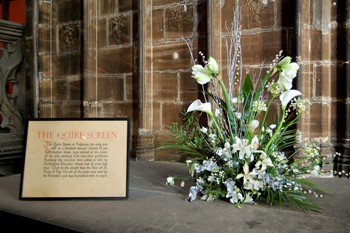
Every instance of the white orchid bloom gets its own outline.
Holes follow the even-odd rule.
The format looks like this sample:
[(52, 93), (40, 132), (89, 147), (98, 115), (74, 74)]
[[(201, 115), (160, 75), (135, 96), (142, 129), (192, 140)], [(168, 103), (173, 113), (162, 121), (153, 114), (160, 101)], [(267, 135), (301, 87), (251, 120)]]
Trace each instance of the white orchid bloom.
[(192, 69), (192, 74), (194, 78), (199, 84), (203, 85), (211, 81), (211, 79), (219, 74), (219, 67), (216, 61), (213, 57), (209, 57), (208, 63), (203, 67), (203, 66), (198, 64), (193, 66)]
[(211, 117), (213, 114), (211, 108), (211, 104), (209, 102), (203, 103), (198, 99), (196, 100), (188, 107), (187, 112), (188, 114), (188, 112), (197, 111), (201, 111), (206, 113), (210, 115)]
[(284, 112), (286, 108), (288, 103), (294, 98), (297, 96), (299, 96), (303, 94), (300, 91), (296, 90), (289, 90), (280, 95), (280, 98), (279, 96), (282, 105), (282, 109)]

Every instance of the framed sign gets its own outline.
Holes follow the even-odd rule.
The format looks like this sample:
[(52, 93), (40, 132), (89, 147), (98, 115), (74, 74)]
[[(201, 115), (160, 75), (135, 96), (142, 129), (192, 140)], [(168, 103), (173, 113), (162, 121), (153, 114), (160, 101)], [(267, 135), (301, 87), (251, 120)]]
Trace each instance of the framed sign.
[(129, 136), (130, 132), (129, 120), (124, 118), (116, 119), (36, 119), (28, 121), (24, 162), (24, 166), (21, 181), (20, 199), (41, 199), (82, 198), (97, 198), (124, 199), (128, 198), (129, 160)]

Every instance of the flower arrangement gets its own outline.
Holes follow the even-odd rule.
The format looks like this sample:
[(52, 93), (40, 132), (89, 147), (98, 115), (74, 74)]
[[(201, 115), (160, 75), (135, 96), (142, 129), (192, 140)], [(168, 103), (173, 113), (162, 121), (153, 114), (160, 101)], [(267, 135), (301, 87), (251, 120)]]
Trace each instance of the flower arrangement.
[[(282, 51), (277, 55), (267, 73), (261, 80), (260, 85), (253, 85), (252, 79), (248, 73), (243, 77), (239, 69), (241, 65), (240, 61), (241, 49), (239, 42), (240, 28), (236, 23), (233, 27), (232, 42), (229, 48), (230, 61), (228, 65), (229, 91), (221, 77), (220, 68), (213, 57), (206, 58), (202, 53), (203, 65), (195, 63), (192, 67), (192, 76), (203, 88), (203, 98), (192, 102), (185, 113), (181, 113), (183, 124), (173, 124), (169, 129), (175, 137), (175, 142), (163, 146), (167, 148), (179, 149), (188, 156), (186, 163), (194, 185), (190, 187), (188, 200), (193, 201), (199, 197), (203, 200), (225, 199), (238, 206), (244, 203), (251, 203), (263, 200), (270, 205), (286, 203), (293, 203), (304, 211), (321, 209), (307, 196), (311, 193), (320, 198), (324, 191), (313, 183), (302, 176), (307, 173), (319, 174), (323, 159), (320, 154), (320, 149), (314, 144), (306, 144), (288, 154), (288, 148), (294, 148), (298, 143), (299, 134), (295, 126), (302, 113), (310, 106), (310, 100), (299, 98), (302, 94), (299, 90), (293, 89), (293, 81), (299, 69), (299, 65), (289, 56), (282, 57)], [(177, 176), (167, 177), (166, 184), (173, 185)], [(275, 116), (275, 120), (271, 122), (271, 116)], [(238, 87), (235, 91), (234, 84)]]

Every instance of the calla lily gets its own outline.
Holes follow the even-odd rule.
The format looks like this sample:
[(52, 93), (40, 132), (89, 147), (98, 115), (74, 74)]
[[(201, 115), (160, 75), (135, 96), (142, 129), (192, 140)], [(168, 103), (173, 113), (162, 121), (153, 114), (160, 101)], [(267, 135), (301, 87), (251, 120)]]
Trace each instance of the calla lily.
[(221, 140), (224, 141), (224, 137), (221, 131), (221, 129), (216, 120), (211, 109), (211, 105), (209, 102), (203, 103), (198, 99), (197, 99), (188, 107), (187, 112), (197, 111), (201, 111), (207, 113), (211, 119), (215, 126), (219, 134)]
[(296, 90), (289, 90), (280, 95), (280, 98), (279, 96), (282, 105), (282, 109), (284, 112), (286, 108), (288, 103), (294, 98), (297, 96), (299, 96), (303, 94), (300, 91)]
[(211, 104), (209, 102), (203, 103), (198, 99), (196, 100), (188, 107), (187, 112), (197, 111), (201, 111), (206, 113), (211, 116), (213, 115), (211, 108)]
[(192, 74), (193, 76), (199, 84), (203, 85), (211, 81), (211, 79), (219, 74), (219, 67), (216, 61), (213, 57), (209, 57), (208, 63), (203, 67), (203, 66), (198, 64), (193, 66), (192, 69)]

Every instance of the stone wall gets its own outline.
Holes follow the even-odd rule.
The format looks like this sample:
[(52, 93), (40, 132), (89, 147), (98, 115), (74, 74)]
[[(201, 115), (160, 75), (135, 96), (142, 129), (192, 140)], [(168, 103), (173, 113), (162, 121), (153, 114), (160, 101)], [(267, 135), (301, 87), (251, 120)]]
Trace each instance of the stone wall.
[[(168, 1), (143, 1), (142, 6), (142, 39), (143, 43), (142, 50), (142, 60), (143, 67), (141, 71), (142, 87), (142, 107), (140, 110), (140, 124), (139, 131), (138, 156), (142, 159), (171, 160), (179, 160), (179, 155), (173, 152), (154, 149), (166, 140), (166, 127), (180, 120), (178, 114), (188, 106), (189, 102), (198, 97), (198, 85), (191, 77), (191, 51), (197, 59), (199, 49), (206, 53), (207, 43), (206, 28), (206, 16), (207, 10), (206, 5), (206, 1)], [(184, 40), (193, 48), (190, 50)]]
[(83, 40), (81, 40), (82, 32), (82, 8), (80, 0), (68, 1), (69, 0), (57, 1), (54, 0), (50, 1), (37, 1), (38, 13), (34, 27), (37, 31), (36, 37), (34, 42), (36, 46), (34, 55), (37, 60), (36, 69), (37, 69), (36, 76), (38, 83), (38, 115), (41, 117), (59, 117), (71, 117), (76, 118), (82, 116), (81, 105), (82, 100), (81, 97), (82, 77), (83, 79), (82, 70), (83, 53), (82, 46)]
[(336, 151), (346, 156), (349, 156), (349, 137), (350, 133), (349, 106), (349, 42), (349, 14), (350, 6), (348, 1), (312, 1), (305, 3), (299, 5), (300, 19), (299, 32), (298, 36), (299, 62), (301, 65), (301, 75), (299, 85), (304, 95), (312, 100), (312, 104), (309, 116), (304, 116), (300, 124), (300, 128), (305, 136), (320, 143), (324, 154), (332, 155)]
[(135, 139), (138, 126), (139, 96), (138, 59), (138, 24), (137, 1), (121, 1), (123, 0), (114, 1), (104, 0), (100, 1), (90, 0), (84, 2), (83, 10), (84, 14), (84, 52), (83, 113), (83, 117), (88, 118), (94, 118), (129, 117), (132, 123), (133, 147), (135, 147)]
[[(32, 1), (28, 0), (27, 5), (27, 51), (29, 63), (27, 75), (30, 80), (27, 93), (30, 97), (31, 114), (40, 117), (129, 117), (132, 122), (133, 147), (134, 157), (145, 160), (182, 160), (182, 157), (173, 152), (156, 149), (158, 145), (168, 139), (166, 135), (166, 127), (179, 120), (178, 113), (186, 108), (191, 101), (199, 96), (199, 87), (191, 77), (191, 56), (185, 40), (192, 46), (193, 55), (197, 59), (199, 49), (206, 55), (213, 55), (218, 61), (221, 67), (225, 67), (227, 62), (225, 41), (230, 37), (234, 1), (176, 0), (146, 0), (142, 1), (106, 0), (64, 0)], [(251, 73), (256, 83), (260, 80), (259, 74), (264, 73), (280, 50), (296, 59), (301, 66), (296, 85), (313, 103), (309, 115), (304, 114), (299, 128), (307, 139), (317, 140), (327, 154), (332, 153), (335, 148), (344, 154), (348, 153), (350, 133), (349, 98), (349, 2), (345, 0), (312, 0), (308, 1), (298, 0), (241, 0), (241, 39), (243, 64), (242, 71)]]

